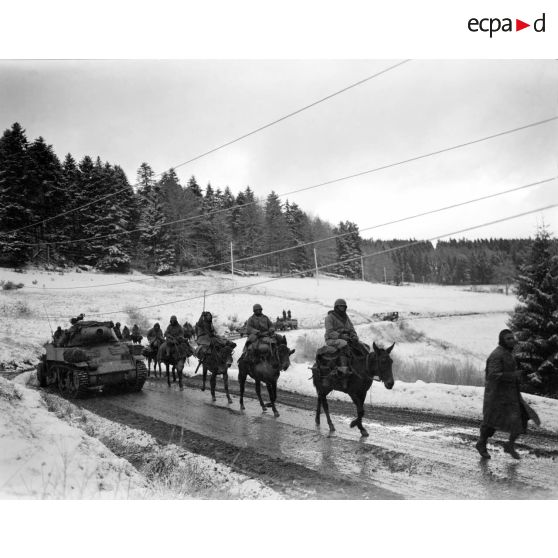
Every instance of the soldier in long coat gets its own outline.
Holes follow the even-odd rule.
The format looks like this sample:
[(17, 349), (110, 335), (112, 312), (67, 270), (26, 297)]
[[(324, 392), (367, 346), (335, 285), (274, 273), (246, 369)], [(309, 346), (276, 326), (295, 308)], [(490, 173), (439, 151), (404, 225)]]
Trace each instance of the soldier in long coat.
[(165, 331), (164, 336), (167, 341), (166, 348), (167, 357), (171, 357), (171, 349), (168, 341), (174, 341), (178, 343), (184, 340), (184, 331), (181, 325), (179, 324), (175, 315), (170, 317), (170, 322)]
[(510, 454), (514, 459), (521, 459), (515, 448), (515, 442), (521, 433), (526, 433), (528, 419), (532, 419), (535, 423), (540, 424), (539, 418), (533, 409), (522, 398), (519, 387), (519, 373), (515, 359), (512, 352), (516, 342), (514, 335), (511, 331), (506, 329), (501, 331), (499, 335), (499, 345), (489, 356), (486, 363), (485, 388), (483, 406), (483, 419), (480, 431), (480, 436), (476, 446), (477, 450), (484, 459), (490, 458), (486, 445), (488, 439), (498, 430), (509, 433), (509, 441), (504, 444), (504, 451)]

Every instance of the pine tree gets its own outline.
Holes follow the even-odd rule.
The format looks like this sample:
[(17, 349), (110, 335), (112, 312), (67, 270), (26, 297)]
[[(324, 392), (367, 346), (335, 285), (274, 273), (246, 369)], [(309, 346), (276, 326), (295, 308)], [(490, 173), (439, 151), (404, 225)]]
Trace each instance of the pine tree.
[[(347, 277), (354, 278), (360, 278), (361, 274), (361, 260), (360, 262), (362, 240), (360, 236), (358, 226), (354, 223), (346, 221), (339, 223), (338, 227), (334, 230), (334, 235), (343, 235), (336, 239), (337, 253), (337, 261), (342, 262), (337, 267), (337, 272)], [(346, 262), (349, 258), (351, 261)]]
[[(62, 165), (61, 178), (61, 188), (64, 193), (60, 193), (60, 197), (65, 197), (64, 209), (70, 211), (78, 207), (80, 179), (80, 171), (72, 155), (68, 153), (66, 156)], [(61, 230), (61, 234), (65, 239), (74, 240), (80, 237), (79, 216), (77, 212), (73, 211), (67, 215), (63, 216), (58, 224)], [(71, 262), (78, 263), (81, 259), (81, 251), (80, 243), (65, 243), (57, 246), (57, 251), (62, 257)]]
[[(516, 349), (516, 356), (524, 373), (522, 386), (525, 391), (534, 391), (547, 395), (558, 396), (558, 371), (554, 363), (557, 359), (558, 345), (558, 257), (554, 248), (550, 234), (546, 228), (540, 227), (537, 232), (531, 251), (530, 260), (520, 268), (516, 293), (521, 304), (516, 307), (508, 324), (519, 340)], [(537, 388), (527, 381), (526, 375), (537, 371), (544, 382)]]
[[(28, 206), (39, 222), (48, 220), (66, 209), (69, 200), (66, 192), (62, 185), (62, 166), (51, 145), (47, 145), (43, 138), (41, 136), (28, 146), (27, 153), (29, 160), (28, 187), (30, 196)], [(42, 223), (35, 228), (35, 241), (39, 247), (34, 258), (37, 262), (37, 255), (41, 261), (49, 262), (57, 259), (57, 244), (51, 245), (47, 243), (59, 240), (67, 240), (63, 219), (59, 218)]]
[[(287, 227), (287, 233), (290, 246), (299, 246), (312, 240), (310, 232), (309, 221), (307, 216), (299, 207), (296, 203), (291, 203), (287, 200), (285, 204), (285, 209), (284, 214)], [(297, 271), (306, 270), (311, 266), (310, 259), (307, 247), (302, 246), (288, 252), (286, 257), (289, 262), (290, 271)]]
[(6, 130), (0, 139), (0, 256), (4, 262), (17, 266), (24, 264), (29, 260), (30, 248), (23, 245), (23, 243), (31, 243), (35, 240), (29, 228), (16, 232), (10, 232), (33, 223), (37, 219), (29, 204), (30, 197), (28, 180), (29, 168), (29, 159), (27, 154), (28, 144), (25, 131), (19, 123), (14, 123), (11, 129)]
[[(273, 190), (267, 197), (265, 208), (265, 234), (264, 238), (266, 247), (266, 251), (271, 252), (287, 247), (288, 243), (287, 225), (281, 202), (277, 194)], [(283, 253), (279, 253), (268, 256), (269, 266), (277, 268), (280, 274), (282, 274), (285, 260), (287, 256)]]

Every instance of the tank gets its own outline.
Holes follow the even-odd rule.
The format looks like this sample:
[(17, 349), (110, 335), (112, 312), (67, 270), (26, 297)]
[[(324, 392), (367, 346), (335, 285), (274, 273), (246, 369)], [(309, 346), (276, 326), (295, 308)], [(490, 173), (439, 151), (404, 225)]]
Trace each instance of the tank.
[(61, 394), (73, 398), (81, 398), (91, 391), (111, 387), (118, 387), (133, 391), (141, 391), (147, 376), (147, 369), (139, 346), (119, 341), (114, 332), (112, 322), (79, 321), (66, 331), (62, 339), (44, 344), (45, 352), (37, 367), (37, 378), (42, 388), (55, 384)]

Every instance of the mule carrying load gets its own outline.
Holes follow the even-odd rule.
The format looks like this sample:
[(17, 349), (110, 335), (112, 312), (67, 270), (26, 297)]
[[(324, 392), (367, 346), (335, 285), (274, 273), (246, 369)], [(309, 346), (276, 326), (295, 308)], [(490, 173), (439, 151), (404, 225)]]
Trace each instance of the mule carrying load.
[(71, 328), (51, 342), (44, 344), (45, 352), (37, 367), (37, 378), (42, 388), (55, 383), (62, 394), (74, 398), (82, 397), (91, 390), (99, 390), (109, 387), (119, 387), (134, 391), (140, 391), (145, 383), (147, 372), (142, 356), (135, 353), (128, 344), (120, 342), (114, 332), (114, 322), (85, 321), (73, 319)]
[(334, 309), (329, 311), (325, 319), (325, 337), (326, 345), (317, 350), (315, 363), (312, 368), (312, 378), (318, 397), (316, 416), (316, 424), (320, 424), (321, 409), (323, 405), (330, 431), (335, 430), (329, 414), (327, 395), (333, 390), (341, 391), (349, 395), (357, 407), (357, 418), (351, 422), (351, 427), (358, 426), (362, 436), (369, 436), (362, 424), (364, 413), (364, 402), (366, 394), (374, 379), (382, 381), (387, 389), (391, 389), (394, 384), (390, 354), (394, 345), (385, 350), (373, 343), (373, 352), (370, 352), (370, 347), (360, 341), (353, 325), (347, 313), (347, 302), (343, 299), (337, 299), (334, 304)]

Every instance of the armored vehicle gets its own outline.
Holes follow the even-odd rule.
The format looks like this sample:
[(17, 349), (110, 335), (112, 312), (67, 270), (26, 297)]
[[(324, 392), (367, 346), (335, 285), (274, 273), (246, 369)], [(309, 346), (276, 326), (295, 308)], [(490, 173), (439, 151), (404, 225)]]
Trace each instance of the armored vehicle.
[(132, 391), (141, 391), (148, 374), (141, 351), (141, 347), (119, 341), (114, 331), (112, 322), (78, 321), (59, 338), (44, 345), (46, 351), (37, 367), (37, 378), (42, 388), (54, 383), (62, 394), (74, 398), (82, 397), (90, 391), (110, 387), (122, 387)]

